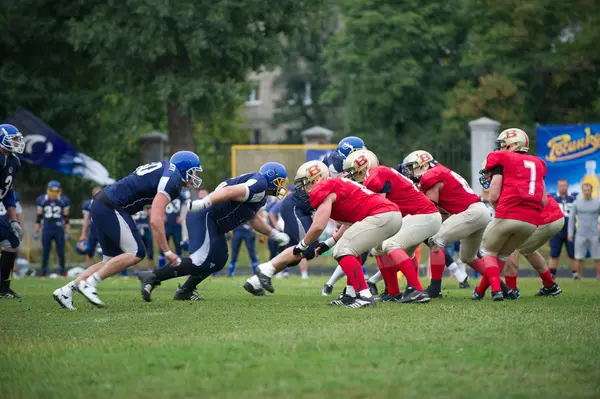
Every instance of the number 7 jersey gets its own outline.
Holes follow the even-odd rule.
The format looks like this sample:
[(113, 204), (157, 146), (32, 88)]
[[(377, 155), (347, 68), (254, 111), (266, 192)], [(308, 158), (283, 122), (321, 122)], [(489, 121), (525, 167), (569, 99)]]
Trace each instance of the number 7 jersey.
[(437, 164), (425, 172), (420, 179), (420, 189), (425, 193), (436, 184), (441, 182), (444, 185), (440, 191), (437, 206), (450, 214), (458, 214), (463, 212), (472, 204), (480, 201), (479, 197), (471, 188), (462, 176), (440, 164)]
[(530, 154), (505, 151), (494, 151), (489, 153), (486, 159), (485, 169), (495, 174), (499, 174), (503, 176), (502, 188), (495, 214), (496, 218), (517, 220), (537, 225), (541, 224), (542, 199), (545, 194), (544, 180), (546, 173), (546, 165), (544, 161), (537, 157)]

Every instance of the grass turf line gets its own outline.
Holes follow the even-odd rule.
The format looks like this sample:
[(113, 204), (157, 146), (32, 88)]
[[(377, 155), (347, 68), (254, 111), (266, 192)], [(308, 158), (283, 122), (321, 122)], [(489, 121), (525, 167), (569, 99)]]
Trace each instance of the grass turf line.
[(252, 297), (241, 288), (244, 279), (211, 278), (200, 286), (204, 302), (175, 302), (171, 300), (177, 282), (170, 281), (157, 288), (150, 304), (141, 302), (138, 280), (114, 278), (99, 285), (99, 295), (108, 306), (104, 309), (92, 308), (80, 294), (74, 297), (78, 312), (63, 311), (51, 298), (52, 291), (66, 280), (23, 279), (13, 283), (13, 288), (27, 297), (23, 302), (0, 300), (3, 349), (0, 353), (0, 398), (173, 398), (180, 397), (219, 398), (388, 398), (429, 396), (436, 398), (600, 398), (600, 281), (559, 281), (565, 293), (555, 298), (533, 298), (533, 294), (540, 286), (540, 279), (521, 279), (522, 300), (500, 303), (470, 301), (471, 290), (457, 290), (455, 281), (446, 278), (446, 298), (424, 305), (381, 304), (375, 309), (352, 310), (327, 307), (328, 298), (318, 295), (325, 278), (274, 280), (276, 294), (261, 298)]

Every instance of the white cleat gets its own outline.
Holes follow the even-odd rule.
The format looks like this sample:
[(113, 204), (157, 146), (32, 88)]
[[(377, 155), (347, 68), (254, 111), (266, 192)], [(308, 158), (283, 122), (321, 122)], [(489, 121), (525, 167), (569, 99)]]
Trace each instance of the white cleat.
[(72, 291), (70, 290), (63, 290), (63, 288), (57, 288), (53, 293), (53, 298), (58, 302), (61, 307), (67, 309), (72, 310), (76, 310), (72, 303)]
[(88, 284), (84, 281), (81, 281), (78, 286), (78, 290), (89, 302), (95, 306), (100, 307), (104, 307), (105, 305), (98, 297), (96, 288)]

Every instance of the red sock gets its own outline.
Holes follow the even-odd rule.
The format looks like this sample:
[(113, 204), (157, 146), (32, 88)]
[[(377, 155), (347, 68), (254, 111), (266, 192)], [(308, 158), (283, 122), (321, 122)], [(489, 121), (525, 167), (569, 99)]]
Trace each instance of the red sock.
[(480, 283), (476, 288), (476, 292), (480, 294), (481, 295), (483, 295), (489, 286), (490, 286), (488, 278), (483, 273)]
[(504, 260), (502, 260), (498, 258), (498, 262), (500, 273), (503, 273), (506, 261)]
[(443, 250), (435, 250), (437, 251), (432, 250), (430, 253), (431, 278), (433, 280), (441, 281), (445, 267), (445, 255)]
[(551, 286), (555, 284), (551, 273), (549, 269), (546, 269), (546, 271), (540, 274), (539, 275), (543, 282), (543, 285), (546, 286)]
[(417, 275), (419, 274), (419, 264), (416, 256), (412, 258), (413, 263), (415, 271), (416, 271)]
[(340, 266), (348, 278), (351, 283), (357, 294), (361, 291), (367, 289), (367, 285), (364, 276), (361, 265), (357, 258), (352, 256), (343, 256), (338, 262)]
[(481, 276), (485, 276), (485, 267), (482, 260), (478, 258), (476, 258), (470, 265), (470, 267), (480, 274)]
[(514, 290), (515, 289), (517, 288), (517, 276), (506, 276), (505, 274), (504, 278), (507, 286)]
[(400, 291), (397, 273), (397, 269), (393, 261), (389, 255), (385, 255), (376, 257), (377, 264), (387, 288), (388, 293), (393, 296), (399, 295)]
[(408, 255), (403, 249), (396, 249), (389, 253), (389, 255), (397, 266), (399, 270), (403, 273), (407, 281), (408, 285), (418, 290), (422, 291), (423, 289), (414, 266), (412, 259)]
[(489, 281), (491, 287), (493, 292), (501, 290), (500, 279), (500, 268), (498, 260), (496, 256), (492, 256), (488, 255), (483, 257), (483, 263), (485, 266), (485, 275)]

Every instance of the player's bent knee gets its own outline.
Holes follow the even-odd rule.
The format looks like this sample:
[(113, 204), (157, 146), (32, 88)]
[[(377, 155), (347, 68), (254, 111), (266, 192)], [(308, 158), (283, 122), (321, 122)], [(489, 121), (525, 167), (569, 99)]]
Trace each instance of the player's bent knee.
[(389, 240), (385, 240), (382, 244), (382, 248), (385, 253), (388, 254), (393, 251), (397, 249), (404, 249), (404, 248), (400, 243), (393, 241)]
[(491, 251), (484, 248), (481, 248), (480, 250), (482, 257), (489, 256), (497, 256), (498, 254), (497, 252)]

